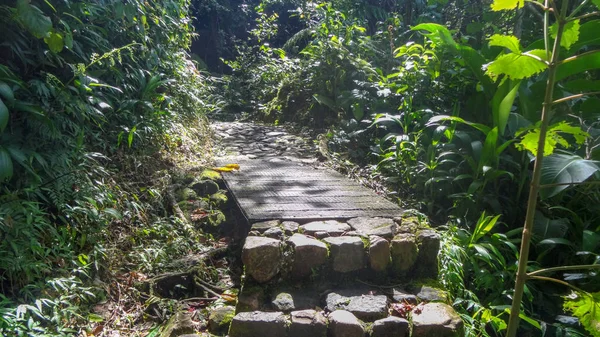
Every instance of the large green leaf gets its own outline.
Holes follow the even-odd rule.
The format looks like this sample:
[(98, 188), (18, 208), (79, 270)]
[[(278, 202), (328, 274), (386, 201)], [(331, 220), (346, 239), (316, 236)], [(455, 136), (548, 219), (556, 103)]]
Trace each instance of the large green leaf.
[(52, 28), (52, 24), (51, 19), (47, 16), (37, 7), (31, 4), (30, 5), (30, 0), (17, 0), (16, 8), (17, 18), (28, 31), (37, 38), (43, 38), (47, 36)]
[(595, 6), (596, 4), (596, 7), (600, 9), (600, 0), (592, 0), (592, 4), (593, 2)]
[(560, 64), (557, 68), (556, 77), (556, 81), (559, 81), (569, 76), (575, 75), (585, 71), (590, 70), (600, 69), (600, 50), (598, 52), (587, 54), (580, 56), (573, 60), (565, 63)]
[(517, 81), (506, 81), (499, 86), (497, 91), (492, 100), (492, 109), (495, 126), (497, 126), (500, 135), (503, 135), (505, 130), (512, 107), (520, 86), (521, 80)]
[[(552, 197), (568, 188), (574, 183), (582, 183), (598, 172), (600, 169), (596, 161), (587, 160), (579, 156), (571, 154), (554, 154), (544, 158), (542, 167), (541, 180), (541, 185), (553, 185), (540, 189), (540, 197), (544, 199)], [(553, 184), (563, 184), (561, 185), (555, 185)]]
[[(564, 28), (562, 37), (560, 43), (561, 46), (567, 49), (570, 49), (572, 45), (576, 43), (579, 39), (580, 29), (580, 20), (575, 20), (567, 23)], [(558, 24), (554, 23), (550, 28), (550, 33), (553, 39), (556, 39), (557, 34), (558, 30)]]
[[(550, 126), (547, 130), (544, 146), (544, 156), (548, 156), (553, 153), (557, 145), (560, 145), (565, 148), (571, 147), (571, 142), (564, 138), (563, 134), (571, 135), (574, 139), (577, 145), (582, 145), (585, 140), (590, 135), (579, 127), (570, 125), (567, 121), (563, 121)], [(524, 133), (520, 142), (515, 145), (520, 150), (526, 150), (531, 152), (534, 156), (537, 155), (540, 132), (539, 125), (531, 128)]]
[(525, 0), (494, 0), (491, 6), (491, 7), (493, 11), (508, 10), (512, 10), (516, 8), (520, 8), (524, 6)]
[(0, 183), (4, 182), (5, 180), (9, 180), (13, 175), (13, 165), (12, 160), (9, 153), (5, 148), (0, 146)]
[[(576, 293), (574, 292), (570, 295), (564, 297), (565, 301), (563, 306), (565, 311), (570, 311), (574, 316), (578, 318), (582, 326), (589, 332), (591, 337), (600, 337), (600, 292), (592, 293)], [(599, 0), (594, 0), (595, 3), (600, 2)]]
[(572, 93), (582, 93), (594, 91), (600, 91), (600, 80), (578, 79), (563, 83), (562, 86), (564, 89)]
[(551, 219), (547, 217), (542, 213), (538, 211), (536, 211), (534, 223), (533, 228), (533, 233), (534, 237), (537, 241), (550, 238), (563, 238), (566, 234), (569, 228), (570, 224), (569, 220), (565, 218)]
[(15, 98), (14, 97), (14, 93), (10, 86), (7, 84), (3, 82), (0, 82), (0, 98), (3, 98), (9, 102), (13, 102)]
[(591, 20), (593, 21), (586, 22), (580, 25), (579, 32), (579, 40), (571, 46), (570, 54), (577, 52), (580, 49), (584, 47), (588, 48), (592, 46), (600, 45), (600, 34), (597, 33), (600, 31), (600, 20)]
[(9, 111), (5, 104), (4, 103), (0, 97), (0, 133), (4, 131), (8, 123), (9, 117)]
[(450, 121), (462, 123), (471, 126), (485, 134), (487, 134), (493, 129), (483, 124), (470, 122), (465, 120), (462, 118), (455, 116), (439, 115), (433, 117), (427, 122), (427, 126), (437, 125), (440, 121)]
[(546, 69), (547, 65), (543, 62), (525, 54), (529, 54), (544, 59), (545, 51), (541, 50), (534, 50), (523, 54), (518, 54), (512, 53), (501, 55), (495, 60), (485, 66), (487, 67), (486, 74), (491, 77), (494, 82), (501, 75), (505, 75), (507, 78), (516, 80), (528, 78)]
[(521, 54), (521, 49), (520, 42), (518, 38), (512, 35), (506, 35), (496, 34), (491, 36), (489, 40), (489, 46), (495, 46), (504, 47), (508, 49), (512, 52), (517, 54)]
[(55, 32), (51, 32), (53, 33), (50, 33), (49, 37), (44, 38), (44, 42), (45, 41), (52, 52), (57, 53), (61, 52), (64, 46), (64, 42), (63, 37), (61, 34)]

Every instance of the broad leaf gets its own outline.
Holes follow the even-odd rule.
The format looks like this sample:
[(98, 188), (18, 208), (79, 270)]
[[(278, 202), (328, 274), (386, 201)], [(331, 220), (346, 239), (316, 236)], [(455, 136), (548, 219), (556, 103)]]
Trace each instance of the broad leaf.
[(584, 47), (591, 48), (589, 47), (600, 45), (600, 34), (597, 33), (600, 31), (600, 20), (593, 20), (584, 23), (580, 25), (579, 32), (579, 40), (571, 46), (570, 54), (574, 54), (580, 49)]
[(0, 183), (4, 182), (5, 180), (9, 180), (13, 175), (13, 165), (12, 160), (9, 153), (8, 152), (5, 148), (0, 146)]
[(437, 125), (439, 122), (444, 121), (450, 121), (462, 123), (470, 126), (475, 128), (479, 130), (485, 134), (488, 134), (491, 130), (491, 128), (485, 125), (477, 123), (470, 122), (456, 116), (439, 115), (433, 117), (427, 122), (426, 126)]
[(563, 238), (566, 234), (569, 228), (570, 221), (565, 218), (551, 219), (547, 217), (542, 213), (540, 211), (536, 211), (534, 223), (533, 228), (533, 236), (538, 240), (542, 239), (555, 238)]
[(331, 99), (326, 96), (319, 94), (314, 94), (313, 97), (319, 104), (324, 105), (330, 108), (331, 110), (336, 111), (337, 111), (337, 106), (334, 100)]
[(572, 93), (582, 93), (594, 91), (600, 91), (600, 80), (577, 79), (575, 80), (563, 83), (562, 87)]
[(52, 24), (51, 19), (47, 16), (37, 7), (31, 4), (30, 5), (30, 0), (17, 0), (16, 8), (17, 18), (28, 31), (37, 38), (42, 38), (46, 37), (52, 28)]
[(600, 69), (600, 50), (598, 52), (587, 54), (580, 56), (573, 60), (565, 63), (560, 64), (557, 68), (556, 77), (556, 81), (559, 81), (569, 76), (575, 75), (588, 70), (593, 70)]
[(520, 42), (518, 38), (512, 35), (506, 35), (496, 34), (489, 38), (489, 46), (496, 46), (503, 47), (508, 49), (512, 52), (517, 54), (521, 54), (521, 49)]
[(0, 101), (0, 133), (4, 131), (8, 123), (9, 117), (9, 111), (8, 109), (2, 100), (1, 98)]
[(495, 11), (508, 10), (512, 10), (516, 8), (520, 8), (524, 6), (525, 0), (494, 0), (491, 6), (492, 10)]
[(3, 82), (0, 82), (0, 98), (3, 98), (9, 102), (13, 102), (15, 98), (14, 97), (14, 93), (10, 86), (7, 84)]
[[(580, 28), (580, 20), (575, 20), (567, 23), (564, 28), (562, 37), (560, 43), (561, 46), (568, 49), (579, 40)], [(553, 39), (556, 39), (557, 34), (558, 30), (558, 24), (554, 23), (550, 28), (550, 33)]]
[[(589, 332), (591, 337), (600, 337), (600, 292), (592, 293), (576, 293), (574, 292), (570, 295), (564, 297), (565, 301), (563, 305), (565, 311), (570, 311), (574, 316), (578, 318), (582, 326)], [(600, 2), (600, 1), (596, 0), (594, 2)]]
[(54, 32), (52, 32), (49, 37), (45, 38), (44, 39), (44, 40), (52, 52), (57, 53), (61, 52), (64, 46), (63, 36), (61, 34)]
[(503, 136), (512, 107), (520, 86), (521, 81), (506, 81), (499, 86), (497, 91), (492, 100), (492, 108), (494, 123), (498, 128), (499, 134)]
[[(569, 141), (564, 138), (562, 134), (568, 134), (573, 136), (577, 145), (581, 145), (589, 135), (588, 133), (583, 131), (580, 127), (572, 126), (564, 121), (548, 127), (544, 147), (544, 156), (552, 155), (557, 145), (560, 145), (565, 148), (569, 148), (571, 145)], [(538, 151), (538, 145), (540, 133), (539, 125), (526, 131), (527, 133), (523, 136), (520, 142), (515, 145), (520, 150), (528, 150), (535, 156)]]
[(592, 0), (592, 2), (599, 10), (600, 8), (600, 0)]
[(546, 187), (540, 189), (540, 197), (544, 199), (552, 197), (571, 186), (573, 186), (568, 184), (575, 184), (584, 182), (600, 170), (597, 162), (584, 159), (580, 156), (569, 154), (554, 154), (544, 159), (542, 167), (541, 180), (541, 185), (555, 185)]
[(543, 62), (525, 54), (529, 54), (544, 59), (545, 51), (541, 50), (534, 50), (523, 54), (518, 54), (512, 53), (501, 55), (495, 60), (485, 66), (486, 68), (486, 74), (491, 77), (494, 82), (501, 75), (505, 75), (507, 78), (516, 80), (528, 78), (546, 69), (547, 65)]

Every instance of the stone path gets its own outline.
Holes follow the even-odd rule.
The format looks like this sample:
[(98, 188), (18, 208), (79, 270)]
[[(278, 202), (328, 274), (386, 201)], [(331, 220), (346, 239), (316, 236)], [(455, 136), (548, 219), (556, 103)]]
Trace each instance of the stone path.
[(371, 190), (334, 171), (321, 166), (315, 160), (315, 149), (307, 139), (289, 134), (279, 127), (254, 125), (241, 123), (219, 123), (214, 125), (217, 135), (222, 138), (224, 153), (218, 160), (219, 165), (230, 163), (240, 164), (240, 171), (223, 173), (224, 181), (246, 217), (251, 222), (276, 219), (302, 221), (326, 219), (347, 219), (357, 217), (383, 216), (392, 217), (402, 214), (402, 209), (395, 204), (378, 195)]
[(450, 305), (444, 291), (428, 286), (437, 279), (440, 236), (424, 219), (399, 207), (339, 174), (323, 168), (316, 159), (314, 145), (306, 138), (291, 135), (281, 128), (239, 123), (215, 123), (214, 129), (223, 142), (218, 164), (238, 163), (241, 168), (239, 172), (222, 174), (226, 185), (245, 214), (251, 227), (243, 245), (241, 256), (244, 274), (235, 306), (216, 307), (209, 311), (208, 328), (212, 334), (233, 337), (458, 337), (463, 336), (463, 322)]

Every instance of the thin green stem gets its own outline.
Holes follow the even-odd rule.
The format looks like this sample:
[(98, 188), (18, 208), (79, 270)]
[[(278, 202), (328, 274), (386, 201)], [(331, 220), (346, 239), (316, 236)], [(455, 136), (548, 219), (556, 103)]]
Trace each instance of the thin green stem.
[[(543, 161), (545, 144), (550, 117), (557, 69), (557, 63), (560, 52), (560, 43), (564, 30), (565, 25), (564, 20), (558, 20), (558, 27), (552, 53), (552, 60), (550, 61), (548, 77), (542, 111), (538, 149), (534, 166), (533, 175), (528, 199), (526, 217), (522, 237), (517, 273), (513, 298), (507, 331), (507, 337), (515, 337), (518, 329), (520, 318), (521, 305), (526, 279), (527, 281), (527, 268), (533, 227), (541, 178), (541, 170)], [(563, 0), (562, 7), (566, 8), (568, 4), (568, 0)], [(547, 29), (548, 20), (547, 15), (544, 24)], [(547, 6), (548, 0), (545, 1)]]
[(596, 16), (600, 16), (600, 12), (591, 12), (593, 13), (588, 13), (584, 15), (570, 19), (569, 18), (568, 22), (572, 21), (581, 20), (591, 17)]
[(568, 21), (572, 19), (579, 11), (583, 9), (586, 4), (587, 4), (589, 0), (584, 0), (567, 18)]
[(573, 289), (574, 290), (580, 293), (586, 293), (585, 291), (565, 281), (549, 277), (539, 276), (531, 276), (527, 278), (529, 279), (536, 280), (541, 280), (553, 282), (561, 284)]
[(576, 55), (565, 59), (561, 61), (557, 62), (557, 65), (561, 65), (572, 61), (576, 60), (581, 57), (593, 54), (600, 53), (600, 50), (593, 50), (591, 51), (585, 52), (581, 54)]
[(596, 264), (592, 265), (581, 265), (563, 266), (547, 268), (542, 269), (531, 272), (527, 274), (529, 278), (540, 274), (557, 272), (558, 271), (574, 270), (589, 269), (596, 269), (600, 268), (600, 264)]
[(573, 95), (556, 100), (552, 102), (553, 105), (569, 101), (575, 99), (590, 95), (598, 95), (600, 94), (600, 90), (595, 92), (584, 93)]

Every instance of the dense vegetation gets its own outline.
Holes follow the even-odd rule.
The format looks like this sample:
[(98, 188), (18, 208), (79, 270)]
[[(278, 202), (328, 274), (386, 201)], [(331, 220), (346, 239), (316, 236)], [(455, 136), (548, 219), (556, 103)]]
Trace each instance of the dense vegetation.
[[(518, 274), (524, 297), (515, 304), (521, 308), (519, 336), (600, 336), (600, 275), (600, 191), (596, 182), (600, 174), (599, 81), (600, 1), (534, 0), (333, 1), (320, 3), (300, 0), (228, 1), (201, 0), (143, 1), (16, 1), (1, 1), (0, 100), (0, 174), (2, 193), (0, 200), (0, 333), (22, 335), (59, 336), (79, 333), (86, 323), (99, 319), (88, 308), (108, 296), (102, 284), (115, 277), (115, 244), (128, 231), (126, 246), (136, 253), (122, 257), (133, 270), (149, 273), (172, 253), (188, 251), (201, 240), (191, 235), (160, 206), (165, 157), (195, 143), (195, 153), (208, 149), (204, 115), (211, 111), (237, 113), (271, 123), (294, 123), (321, 132), (336, 160), (348, 160), (369, 169), (373, 177), (383, 177), (402, 203), (420, 208), (444, 233), (440, 283), (450, 291), (455, 306), (461, 313), (470, 336), (498, 336), (506, 334)], [(164, 249), (149, 249), (141, 243), (145, 240), (170, 242)], [(127, 317), (129, 325), (139, 324), (141, 317)], [(145, 175), (156, 181), (155, 185), (139, 179)], [(212, 72), (214, 77), (198, 72), (197, 67)], [(194, 27), (199, 37), (193, 42)]]

